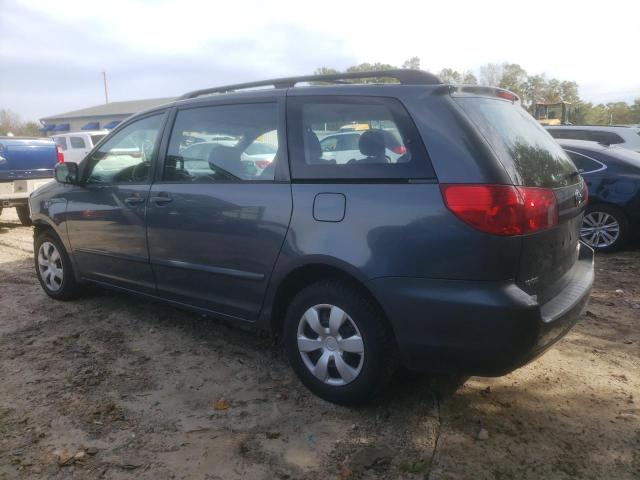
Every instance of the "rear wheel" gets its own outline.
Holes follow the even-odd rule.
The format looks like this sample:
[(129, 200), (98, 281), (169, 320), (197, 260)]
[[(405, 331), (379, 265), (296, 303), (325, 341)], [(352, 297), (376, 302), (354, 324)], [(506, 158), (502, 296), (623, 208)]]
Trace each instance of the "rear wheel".
[(315, 394), (328, 401), (341, 404), (354, 404), (366, 402), (375, 396), (389, 381), (398, 364), (395, 343), (391, 330), (379, 309), (365, 298), (362, 294), (345, 283), (334, 281), (322, 281), (305, 288), (296, 295), (288, 310), (284, 326), (284, 341), (286, 352), (293, 369), (304, 385)]
[(16, 211), (19, 219), (22, 225), (27, 226), (33, 225), (32, 224), (30, 217), (30, 212), (28, 204), (23, 206), (20, 206), (16, 207)]
[(60, 300), (70, 300), (76, 298), (80, 292), (80, 287), (75, 278), (72, 265), (64, 247), (56, 236), (49, 231), (45, 231), (36, 238), (34, 246), (34, 259), (37, 276), (40, 283), (46, 294), (55, 299)]
[(593, 205), (588, 208), (585, 214), (580, 232), (581, 240), (593, 248), (598, 251), (611, 251), (619, 248), (625, 244), (628, 238), (628, 222), (623, 212), (617, 208), (609, 205)]

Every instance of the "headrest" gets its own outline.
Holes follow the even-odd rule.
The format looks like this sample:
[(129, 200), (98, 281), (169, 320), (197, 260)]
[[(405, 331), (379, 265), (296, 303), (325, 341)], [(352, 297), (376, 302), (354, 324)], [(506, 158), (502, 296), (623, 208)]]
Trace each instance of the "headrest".
[(212, 169), (216, 171), (216, 167), (223, 169), (232, 174), (238, 176), (242, 173), (242, 167), (240, 153), (236, 148), (222, 145), (220, 145), (212, 149), (208, 157), (208, 161)]
[(385, 139), (382, 131), (376, 130), (367, 130), (359, 137), (359, 149), (362, 155), (369, 157), (385, 157)]
[(314, 163), (319, 162), (322, 156), (322, 151), (320, 143), (317, 136), (310, 128), (305, 131), (305, 136), (304, 141), (306, 158), (310, 161)]

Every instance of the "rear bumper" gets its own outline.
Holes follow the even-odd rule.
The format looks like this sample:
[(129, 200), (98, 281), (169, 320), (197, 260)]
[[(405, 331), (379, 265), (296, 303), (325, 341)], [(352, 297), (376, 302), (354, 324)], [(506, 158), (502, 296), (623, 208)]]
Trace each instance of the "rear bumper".
[(39, 179), (19, 180), (6, 181), (0, 182), (0, 207), (11, 207), (27, 205), (29, 196), (35, 189), (52, 181), (54, 179), (48, 178), (43, 178)]
[(397, 277), (383, 278), (372, 281), (371, 286), (393, 326), (403, 363), (406, 367), (414, 370), (444, 373), (462, 373), (472, 375), (495, 376), (505, 374), (533, 360), (566, 334), (575, 324), (588, 301), (594, 278), (593, 251), (581, 243), (578, 261), (564, 277), (564, 287), (558, 294), (542, 305), (538, 304), (537, 298), (526, 293), (513, 283), (474, 282)]

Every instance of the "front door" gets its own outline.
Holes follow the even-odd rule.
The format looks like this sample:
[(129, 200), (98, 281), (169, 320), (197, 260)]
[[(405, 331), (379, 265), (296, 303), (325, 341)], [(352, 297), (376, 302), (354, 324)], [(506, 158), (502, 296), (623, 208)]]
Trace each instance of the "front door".
[(119, 131), (83, 162), (82, 169), (84, 184), (73, 188), (67, 196), (67, 229), (71, 246), (81, 275), (86, 278), (150, 293), (155, 292), (155, 283), (150, 265), (146, 240), (145, 214), (152, 170), (166, 113), (162, 112), (130, 123)]
[[(257, 317), (270, 276), (285, 237), (292, 210), (291, 188), (286, 175), (286, 162), (283, 136), (283, 109), (276, 98), (262, 103), (209, 106), (177, 110), (163, 170), (158, 180), (151, 188), (147, 212), (148, 240), (151, 262), (157, 281), (158, 294), (172, 300), (198, 306), (219, 313), (251, 321)], [(265, 157), (264, 151), (275, 152), (270, 158)]]

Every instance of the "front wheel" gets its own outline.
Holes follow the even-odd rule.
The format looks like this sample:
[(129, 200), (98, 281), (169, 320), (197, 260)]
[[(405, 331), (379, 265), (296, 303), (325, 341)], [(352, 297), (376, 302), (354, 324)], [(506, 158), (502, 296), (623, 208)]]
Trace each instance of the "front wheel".
[(398, 364), (395, 342), (390, 328), (379, 309), (357, 290), (344, 283), (335, 281), (322, 281), (306, 287), (296, 295), (287, 312), (284, 327), (284, 344), (291, 366), (304, 385), (315, 394), (328, 401), (340, 404), (356, 404), (366, 402), (375, 396), (389, 381)]
[(20, 206), (16, 207), (16, 211), (19, 219), (22, 225), (27, 226), (33, 225), (32, 224), (32, 222), (30, 218), (30, 210), (28, 205), (22, 205), (24, 206)]
[(38, 279), (43, 289), (47, 295), (57, 300), (70, 300), (78, 296), (80, 288), (75, 278), (72, 265), (64, 247), (56, 236), (49, 231), (45, 231), (36, 238), (34, 245), (34, 257), (35, 267)]
[(628, 222), (623, 212), (615, 207), (607, 205), (593, 205), (588, 208), (585, 214), (580, 232), (580, 237), (582, 241), (593, 248), (597, 251), (613, 251), (623, 246), (626, 242), (628, 238)]

